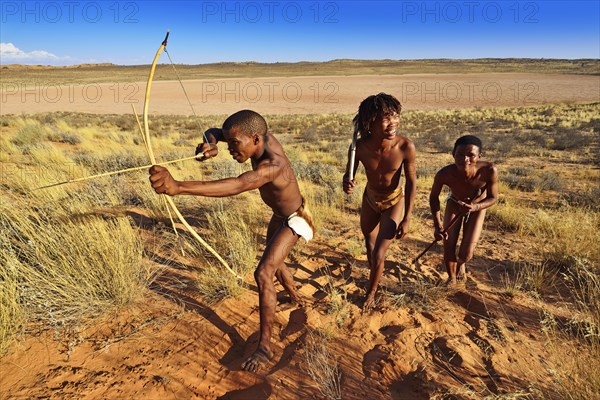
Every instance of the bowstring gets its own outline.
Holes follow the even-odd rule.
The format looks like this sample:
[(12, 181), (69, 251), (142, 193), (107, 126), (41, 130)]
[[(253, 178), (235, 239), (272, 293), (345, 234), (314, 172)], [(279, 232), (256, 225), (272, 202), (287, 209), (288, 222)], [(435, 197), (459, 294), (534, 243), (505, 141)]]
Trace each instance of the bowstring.
[[(165, 45), (164, 51), (166, 54), (175, 73), (186, 98), (189, 105), (195, 118), (197, 119), (198, 117), (196, 113), (192, 103), (184, 86), (176, 68), (166, 47)], [(202, 134), (205, 143), (209, 143), (205, 133), (204, 130)]]

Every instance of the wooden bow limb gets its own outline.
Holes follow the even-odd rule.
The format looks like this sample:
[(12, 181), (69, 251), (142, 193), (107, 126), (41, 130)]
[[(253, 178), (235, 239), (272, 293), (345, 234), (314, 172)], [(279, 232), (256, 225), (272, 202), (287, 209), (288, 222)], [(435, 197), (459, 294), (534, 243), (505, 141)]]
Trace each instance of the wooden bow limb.
[[(148, 115), (149, 104), (152, 82), (158, 60), (161, 54), (166, 47), (169, 34), (169, 30), (155, 55), (147, 82), (143, 112), (143, 120), (145, 137), (148, 153), (151, 163), (157, 164), (151, 144)], [(235, 273), (224, 259), (192, 228), (182, 215), (171, 197), (165, 195), (165, 198), (172, 210), (180, 221), (194, 238), (201, 244), (232, 274), (241, 281), (242, 277)]]
[[(167, 212), (171, 225), (179, 244), (181, 253), (184, 258), (185, 256), (185, 252), (183, 248), (182, 242), (177, 229), (171, 212), (170, 207), (166, 200), (164, 196), (159, 196), (163, 200), (163, 204)], [(133, 102), (131, 105), (133, 114), (134, 114), (139, 131), (140, 134), (144, 143), (144, 146), (148, 155), (149, 155), (149, 151), (144, 132), (139, 117), (135, 108)]]
[[(436, 239), (430, 243), (412, 262), (414, 264), (425, 254), (440, 240)], [(464, 214), (465, 213), (459, 213), (454, 216), (451, 220), (448, 226), (444, 228), (444, 232), (451, 228)]]

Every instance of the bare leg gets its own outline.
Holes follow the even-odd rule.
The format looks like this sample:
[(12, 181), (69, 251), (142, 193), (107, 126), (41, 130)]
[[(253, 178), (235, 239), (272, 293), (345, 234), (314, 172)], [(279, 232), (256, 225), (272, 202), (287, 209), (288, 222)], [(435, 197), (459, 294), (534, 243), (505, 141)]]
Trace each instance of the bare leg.
[(457, 262), (458, 270), (457, 279), (462, 281), (466, 280), (466, 263), (472, 259), (474, 250), (482, 232), (486, 210), (482, 210), (480, 211), (471, 213), (468, 221), (464, 223), (463, 232), (463, 236), (459, 249)]
[[(290, 297), (291, 304), (302, 304), (301, 298), (299, 295), (294, 282), (293, 277), (285, 263), (283, 261), (275, 272), (275, 276), (278, 281), (286, 291)], [(277, 230), (283, 226), (285, 222), (285, 219), (274, 215), (271, 219), (268, 226), (266, 240), (268, 245)]]
[[(446, 283), (449, 285), (455, 285), (457, 282), (457, 266), (456, 247), (458, 240), (463, 217), (459, 217), (459, 219), (448, 231), (448, 239), (444, 241), (444, 260), (448, 275), (448, 279)], [(447, 227), (459, 211), (459, 207), (451, 201), (446, 203), (446, 208), (444, 216), (444, 227)]]
[(276, 298), (276, 294), (275, 287), (273, 282), (276, 270), (280, 267), (291, 249), (299, 238), (294, 234), (290, 228), (283, 226), (273, 234), (273, 236), (267, 246), (259, 264), (255, 272), (255, 277), (259, 292), (260, 326), (260, 336), (257, 350), (246, 360), (242, 363), (242, 369), (249, 371), (257, 371), (264, 364), (274, 356), (271, 347), (271, 338), (273, 325), (275, 316)]
[[(404, 202), (400, 200), (397, 204), (381, 213), (379, 216), (378, 232), (375, 240), (375, 244), (371, 256), (370, 265), (371, 269), (369, 287), (367, 292), (363, 309), (371, 308), (374, 304), (374, 300), (380, 279), (383, 272), (387, 250), (395, 235), (401, 218)], [(374, 210), (370, 210), (374, 213)]]
[(276, 278), (280, 283), (286, 291), (290, 297), (290, 303), (297, 305), (303, 305), (303, 301), (296, 287), (291, 273), (286, 265), (282, 264), (275, 273)]
[[(363, 196), (363, 200), (361, 210), (360, 220), (361, 230), (364, 236), (367, 254), (368, 264), (372, 276), (373, 266), (373, 254), (375, 247), (375, 245), (379, 231), (380, 217), (381, 214), (372, 209), (366, 200), (364, 193)], [(374, 299), (374, 292), (370, 297), (368, 291), (363, 307), (363, 308), (367, 308), (373, 305)]]

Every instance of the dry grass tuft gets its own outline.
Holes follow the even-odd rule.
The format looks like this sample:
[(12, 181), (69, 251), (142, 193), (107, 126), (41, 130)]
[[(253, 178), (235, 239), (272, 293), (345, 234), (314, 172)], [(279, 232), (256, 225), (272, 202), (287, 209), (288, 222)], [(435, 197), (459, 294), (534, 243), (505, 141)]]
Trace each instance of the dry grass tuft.
[(383, 297), (383, 301), (385, 305), (393, 309), (408, 307), (418, 310), (427, 311), (435, 309), (439, 304), (446, 290), (440, 283), (433, 282), (420, 277), (415, 280), (407, 282), (401, 282), (399, 286), (393, 291), (385, 291)]
[(1, 328), (5, 332), (11, 332), (22, 321), (29, 320), (59, 328), (79, 323), (88, 318), (99, 316), (110, 310), (130, 303), (140, 295), (153, 278), (153, 272), (142, 259), (142, 242), (127, 218), (105, 219), (91, 215), (77, 220), (69, 218), (60, 207), (34, 208), (16, 201), (10, 204), (4, 202), (0, 203), (0, 229), (4, 233), (0, 238), (0, 262), (4, 267), (3, 277), (5, 281), (2, 292), (2, 314), (14, 316)]
[(14, 267), (11, 263), (6, 263), (0, 270), (0, 280), (2, 284), (0, 288), (0, 355), (7, 351), (14, 336), (19, 330), (26, 316), (19, 297), (19, 285), (16, 271)]
[(327, 283), (321, 289), (327, 294), (327, 313), (333, 316), (335, 324), (339, 328), (345, 325), (346, 322), (350, 316), (350, 304), (347, 299), (348, 295), (346, 287), (346, 281), (336, 287), (334, 284), (334, 278), (327, 267), (326, 272)]
[(327, 399), (337, 400), (342, 399), (341, 382), (341, 375), (336, 358), (330, 349), (328, 336), (319, 331), (313, 330), (309, 330), (304, 351), (305, 369), (314, 382), (314, 386), (318, 389), (320, 394)]
[[(546, 347), (549, 354), (545, 364), (549, 366), (546, 372), (552, 377), (553, 385), (544, 385), (538, 381), (532, 385), (536, 393), (536, 398), (551, 399), (566, 399), (573, 400), (597, 398), (600, 388), (600, 344), (597, 333), (593, 341), (583, 344), (572, 339), (572, 335), (568, 331), (568, 327), (561, 323), (552, 315), (545, 311), (541, 321), (543, 329), (547, 336), (548, 340)], [(540, 371), (532, 371), (532, 376), (538, 376)], [(550, 366), (559, 366), (554, 369)]]
[[(250, 214), (243, 214), (232, 206), (232, 202), (221, 202), (219, 209), (208, 214), (208, 227), (212, 233), (210, 240), (216, 251), (224, 257), (234, 271), (243, 278), (256, 267), (256, 261), (258, 245), (258, 231), (256, 219), (251, 216), (251, 210), (246, 210)], [(208, 304), (213, 304), (225, 299), (239, 297), (245, 289), (242, 282), (221, 267), (207, 260), (208, 267), (202, 271), (197, 283), (197, 290)]]
[(600, 222), (600, 213), (585, 209), (566, 206), (558, 209), (536, 209), (508, 202), (490, 208), (490, 215), (503, 227), (534, 238), (541, 243), (546, 253), (552, 254), (556, 263), (568, 263), (571, 257), (578, 257), (590, 260), (600, 260), (600, 237), (596, 232)]

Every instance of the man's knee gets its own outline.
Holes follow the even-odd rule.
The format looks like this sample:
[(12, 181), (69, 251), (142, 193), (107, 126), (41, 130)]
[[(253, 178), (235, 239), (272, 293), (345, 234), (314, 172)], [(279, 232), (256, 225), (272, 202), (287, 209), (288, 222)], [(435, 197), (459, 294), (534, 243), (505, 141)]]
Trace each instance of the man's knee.
[(447, 262), (457, 262), (457, 258), (455, 253), (453, 252), (445, 252), (444, 255), (444, 261)]
[(457, 261), (462, 264), (470, 261), (473, 257), (473, 251), (471, 250), (461, 250), (458, 255), (458, 257)]
[(387, 252), (387, 246), (380, 246), (379, 248), (375, 249), (373, 253), (374, 259), (374, 264), (377, 265), (381, 263), (384, 263)]
[(371, 254), (373, 253), (375, 245), (375, 240), (372, 238), (368, 236), (365, 236), (365, 243), (367, 251)]
[(267, 263), (261, 263), (255, 271), (254, 276), (256, 282), (259, 288), (262, 287), (270, 282), (272, 283), (276, 269), (271, 265)]

